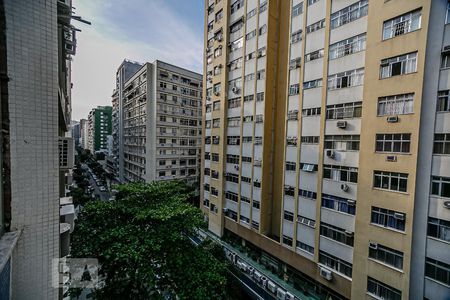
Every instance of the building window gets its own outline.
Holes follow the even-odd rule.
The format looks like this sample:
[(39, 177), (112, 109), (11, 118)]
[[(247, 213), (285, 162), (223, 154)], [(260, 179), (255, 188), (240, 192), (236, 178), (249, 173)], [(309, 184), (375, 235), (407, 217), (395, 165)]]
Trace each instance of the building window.
[(375, 298), (378, 299), (400, 300), (401, 300), (402, 296), (402, 292), (398, 290), (381, 282), (370, 277), (368, 277), (367, 284), (367, 292)]
[(217, 118), (213, 119), (213, 128), (219, 128), (220, 126), (220, 118)]
[(358, 35), (330, 45), (329, 50), (329, 58), (330, 60), (339, 58), (348, 55), (362, 51), (366, 49), (366, 33)]
[(300, 215), (298, 215), (297, 218), (298, 223), (302, 224), (303, 225), (307, 226), (311, 228), (315, 228), (316, 222), (314, 220), (304, 217)]
[(237, 50), (243, 47), (243, 37), (240, 38), (230, 43), (230, 52), (236, 51)]
[(293, 44), (301, 41), (302, 39), (302, 30), (299, 30), (291, 34), (291, 44)]
[(289, 137), (289, 135), (286, 139), (286, 142), (287, 146), (297, 146), (297, 137)]
[(221, 83), (218, 83), (214, 85), (213, 88), (213, 92), (216, 96), (220, 95), (221, 89)]
[(266, 33), (267, 31), (267, 26), (265, 23), (264, 25), (260, 27), (258, 33), (259, 31), (259, 35), (262, 35)]
[(450, 103), (449, 90), (445, 90), (443, 91), (439, 91), (438, 95), (437, 104), (437, 111), (440, 112), (450, 112)]
[(450, 2), (447, 3), (447, 8), (446, 19), (445, 24), (449, 24), (450, 22)]
[(350, 233), (344, 229), (333, 225), (322, 222), (321, 221), (320, 228), (320, 235), (327, 237), (336, 241), (347, 245), (353, 247), (354, 243), (354, 237), (353, 233)]
[[(230, 70), (234, 70), (239, 69), (242, 67), (242, 58), (243, 57), (239, 58), (230, 62), (229, 65)], [(239, 78), (238, 78), (239, 80), (241, 79)], [(237, 80), (236, 78), (235, 80)]]
[(294, 95), (298, 95), (299, 93), (299, 84), (292, 84), (291, 86), (290, 84), (289, 90), (289, 94), (290, 96)]
[(244, 80), (245, 81), (253, 81), (255, 78), (255, 74), (253, 73), (249, 73), (251, 74), (245, 75)]
[(412, 52), (414, 53), (410, 53), (382, 60), (380, 66), (380, 79), (389, 78), (395, 76), (409, 74), (417, 71), (417, 52)]
[(308, 0), (308, 6), (309, 6), (319, 1), (320, 0)]
[(239, 175), (231, 173), (226, 173), (226, 181), (236, 183), (240, 182), (239, 181)]
[(228, 127), (239, 127), (240, 125), (240, 117), (231, 117), (227, 119), (227, 123)]
[(256, 101), (259, 102), (264, 101), (264, 92), (259, 92), (261, 93), (257, 93), (256, 97)]
[(240, 145), (240, 136), (227, 136), (227, 145)]
[(325, 143), (324, 148), (326, 149), (330, 149), (342, 151), (357, 151), (359, 150), (360, 142), (360, 136), (358, 135), (326, 135), (325, 138)]
[(441, 69), (450, 68), (450, 52), (445, 52), (441, 54)]
[(260, 209), (260, 202), (256, 200), (253, 200), (252, 205), (253, 208)]
[(296, 169), (296, 163), (294, 162), (286, 162), (285, 166), (286, 164), (286, 171), (294, 171), (295, 173)]
[(421, 9), (415, 11), (407, 13), (392, 19), (385, 21), (383, 25), (383, 40), (395, 37), (401, 35), (420, 29), (421, 25)]
[(324, 55), (324, 49), (319, 49), (321, 50), (317, 50), (305, 55), (305, 62), (307, 62), (322, 58)]
[(296, 241), (296, 243), (297, 249), (305, 251), (309, 253), (310, 254), (314, 254), (314, 247), (308, 245), (302, 242), (298, 241)]
[(341, 26), (356, 20), (367, 15), (368, 13), (368, 0), (362, 0), (358, 2), (344, 8), (336, 12), (331, 15), (331, 28), (333, 29)]
[(303, 83), (303, 88), (304, 90), (313, 88), (322, 87), (322, 79), (315, 79), (317, 80), (313, 80), (306, 82)]
[(360, 69), (353, 70), (340, 73), (332, 75), (328, 77), (328, 89), (332, 90), (361, 85), (364, 83), (364, 68), (360, 68)]
[(287, 118), (289, 120), (298, 120), (298, 111), (296, 110), (291, 110), (293, 111), (288, 111)]
[(319, 30), (325, 27), (325, 19), (323, 19), (306, 27), (306, 33), (311, 33), (315, 31)]
[(284, 211), (283, 219), (288, 221), (292, 222), (294, 221), (294, 217), (293, 213), (288, 211)]
[(217, 153), (212, 153), (211, 156), (213, 162), (219, 162), (219, 154)]
[(432, 237), (443, 241), (450, 242), (450, 221), (445, 220), (431, 217), (428, 217), (428, 229), (427, 236)]
[(313, 116), (317, 116), (321, 114), (321, 108), (319, 107), (314, 107), (316, 108), (311, 108), (303, 109), (302, 112), (302, 116), (304, 117)]
[(246, 34), (246, 40), (249, 40), (255, 37), (256, 37), (256, 29)]
[(220, 101), (217, 101), (213, 102), (213, 110), (215, 111), (220, 110)]
[(303, 2), (300, 3), (296, 5), (292, 8), (292, 13), (291, 17), (293, 18), (303, 13)]
[(248, 61), (255, 58), (256, 52), (254, 51), (250, 53), (249, 53), (245, 56), (245, 60)]
[(435, 280), (446, 285), (446, 286), (450, 286), (450, 265), (440, 261), (433, 259), (427, 257), (426, 260), (425, 272), (425, 276)]
[(411, 134), (403, 133), (396, 134), (376, 134), (376, 147), (375, 151), (379, 152), (402, 153), (409, 153), (410, 151)]
[(283, 243), (284, 244), (288, 246), (292, 247), (293, 243), (293, 239), (290, 237), (283, 235), (282, 241)]
[(434, 195), (446, 198), (450, 198), (450, 177), (449, 177), (432, 176), (432, 181), (431, 194)]
[(322, 207), (330, 209), (348, 214), (353, 215), (355, 215), (356, 211), (356, 202), (353, 200), (343, 198), (332, 195), (324, 194), (322, 194)]
[(267, 1), (263, 3), (260, 3), (259, 14), (260, 12), (260, 14), (266, 10), (267, 10)]
[(408, 174), (404, 173), (391, 172), (381, 171), (374, 171), (374, 188), (376, 188), (393, 191), (406, 192), (407, 188)]
[(300, 170), (307, 172), (316, 172), (318, 169), (318, 165), (314, 164), (306, 163), (301, 163), (300, 166)]
[(379, 116), (400, 115), (405, 114), (409, 114), (413, 113), (413, 107), (414, 93), (404, 94), (382, 97), (378, 98), (378, 107), (377, 111)]
[(301, 65), (301, 58), (299, 57), (291, 60), (290, 59), (289, 69), (292, 70), (300, 67)]
[(434, 134), (434, 144), (433, 153), (436, 154), (450, 154), (450, 133), (445, 134), (445, 133)]
[(239, 155), (235, 155), (227, 154), (227, 158), (226, 159), (227, 163), (235, 164), (239, 164)]
[(369, 246), (369, 257), (373, 259), (381, 262), (388, 265), (401, 270), (403, 269), (403, 252), (395, 250), (379, 244), (374, 243), (370, 243)]
[(330, 120), (334, 120), (350, 118), (357, 118), (361, 117), (362, 111), (362, 102), (353, 102), (349, 103), (331, 105), (327, 105), (327, 111), (326, 118)]
[(301, 139), (301, 143), (310, 144), (318, 144), (319, 142), (319, 136), (302, 136)]
[(382, 208), (372, 207), (371, 214), (371, 223), (380, 226), (397, 230), (401, 231), (405, 231), (405, 220), (406, 218), (404, 213), (402, 213)]
[(223, 17), (223, 11), (222, 9), (218, 11), (215, 16), (215, 22), (219, 22)]
[(319, 252), (319, 263), (320, 263), (346, 276), (351, 278), (352, 276), (352, 264), (325, 252), (321, 250)]
[(249, 102), (254, 100), (254, 95), (247, 95), (249, 96), (244, 96), (244, 102)]
[(295, 193), (295, 188), (291, 186), (287, 185), (285, 185), (284, 188), (284, 195), (289, 196), (290, 196), (294, 197)]
[(237, 108), (241, 106), (241, 99), (239, 98), (233, 98), (228, 100), (228, 109)]
[(230, 8), (231, 10), (231, 14), (235, 13), (237, 11), (241, 8), (242, 8), (244, 4), (244, 0), (238, 0), (233, 3), (232, 3)]
[(299, 189), (298, 192), (298, 196), (301, 197), (306, 198), (312, 200), (316, 200), (317, 198), (317, 193), (315, 192)]
[(256, 75), (256, 79), (259, 80), (265, 79), (265, 70), (260, 70), (258, 71), (257, 71)]
[(357, 183), (358, 179), (358, 168), (348, 167), (344, 166), (330, 165), (324, 165), (324, 169), (323, 178), (330, 179), (334, 181), (347, 182)]
[(256, 8), (247, 13), (247, 20), (251, 18), (256, 15), (257, 11)]

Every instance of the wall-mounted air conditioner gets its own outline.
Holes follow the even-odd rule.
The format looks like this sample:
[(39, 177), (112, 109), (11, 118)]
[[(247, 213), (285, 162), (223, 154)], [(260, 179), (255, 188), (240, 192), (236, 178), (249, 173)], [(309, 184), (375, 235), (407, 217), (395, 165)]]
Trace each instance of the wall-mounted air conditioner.
[(329, 281), (333, 280), (332, 279), (332, 272), (329, 270), (325, 268), (319, 266), (319, 272), (320, 276), (324, 278)]
[(330, 158), (335, 158), (335, 151), (331, 149), (327, 149), (326, 152), (326, 156)]
[(336, 124), (337, 127), (341, 129), (345, 129), (347, 126), (347, 121), (338, 121)]
[(394, 213), (394, 218), (396, 219), (403, 220), (405, 219), (405, 215), (402, 213)]
[(376, 250), (378, 248), (378, 244), (373, 242), (369, 242), (369, 248)]
[(287, 300), (295, 300), (295, 297), (292, 293), (288, 292), (287, 291), (285, 298)]
[(387, 122), (390, 123), (395, 123), (399, 122), (399, 117), (397, 116), (391, 116), (387, 117)]
[(277, 299), (280, 299), (285, 300), (286, 298), (286, 291), (280, 288), (278, 288), (276, 293)]
[(397, 156), (393, 155), (389, 155), (386, 157), (386, 161), (391, 162), (396, 162), (397, 160)]
[(448, 209), (450, 209), (450, 201), (444, 201), (443, 204), (444, 207)]
[(276, 293), (277, 288), (276, 284), (269, 280), (267, 282), (267, 289), (273, 293)]
[(342, 191), (347, 192), (349, 190), (349, 186), (347, 184), (343, 183), (340, 187)]
[(239, 93), (239, 88), (235, 86), (232, 88), (232, 92), (236, 94)]

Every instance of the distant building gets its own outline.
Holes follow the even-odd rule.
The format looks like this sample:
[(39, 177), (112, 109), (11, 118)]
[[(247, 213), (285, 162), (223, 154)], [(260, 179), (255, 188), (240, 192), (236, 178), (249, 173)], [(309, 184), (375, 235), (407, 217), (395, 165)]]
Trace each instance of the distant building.
[(71, 133), (73, 140), (74, 138), (75, 145), (76, 147), (80, 146), (81, 140), (80, 122), (76, 121), (72, 121), (71, 124)]
[(142, 66), (119, 87), (119, 93), (115, 94), (112, 100), (119, 103), (117, 109), (119, 116), (117, 132), (121, 133), (119, 142), (114, 141), (114, 145), (118, 145), (119, 151), (115, 148), (114, 153), (119, 153), (119, 178), (123, 181), (143, 181), (150, 182), (156, 180), (185, 179), (196, 182), (200, 173), (199, 166), (201, 137), (201, 103), (202, 75), (158, 60), (152, 63), (147, 63)]
[(88, 149), (93, 153), (99, 150), (107, 150), (107, 136), (111, 135), (112, 129), (112, 106), (99, 106), (91, 110), (88, 117)]
[(86, 149), (88, 149), (88, 126), (89, 128), (88, 120), (86, 119), (81, 119), (80, 122), (80, 144), (81, 148)]
[(116, 86), (112, 96), (112, 120), (113, 152), (110, 158), (110, 163), (111, 169), (115, 176), (123, 182), (124, 167), (123, 156), (123, 106), (124, 88), (125, 82), (139, 70), (143, 65), (140, 63), (125, 59), (119, 67), (116, 73)]

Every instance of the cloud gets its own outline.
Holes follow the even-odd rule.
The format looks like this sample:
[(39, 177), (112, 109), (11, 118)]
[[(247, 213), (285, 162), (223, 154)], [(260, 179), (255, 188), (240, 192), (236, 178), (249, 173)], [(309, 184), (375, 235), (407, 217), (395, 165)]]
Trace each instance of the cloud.
[(73, 119), (86, 118), (89, 110), (98, 105), (111, 105), (111, 95), (115, 85), (115, 75), (117, 68), (125, 57), (140, 62), (153, 61), (158, 59), (201, 73), (202, 69), (203, 32), (195, 29), (187, 16), (180, 16), (177, 11), (163, 1), (158, 0), (102, 1), (79, 0), (74, 3), (76, 14), (92, 22), (92, 26), (74, 24), (83, 30), (77, 36), (77, 55), (73, 58), (72, 71), (72, 81), (74, 85), (72, 92)]

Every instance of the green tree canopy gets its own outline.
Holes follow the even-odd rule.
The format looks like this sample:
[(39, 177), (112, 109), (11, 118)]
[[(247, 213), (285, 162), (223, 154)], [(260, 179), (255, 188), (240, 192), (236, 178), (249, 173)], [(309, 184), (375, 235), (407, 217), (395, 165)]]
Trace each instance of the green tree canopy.
[(97, 257), (101, 266), (101, 274), (105, 276), (105, 286), (96, 292), (96, 299), (161, 299), (164, 292), (166, 297), (173, 298), (177, 295), (181, 299), (221, 299), (225, 297), (226, 275), (226, 263), (218, 260), (210, 253), (212, 245), (207, 243), (196, 246), (187, 238), (194, 235), (196, 229), (204, 225), (203, 217), (199, 209), (189, 205), (185, 200), (190, 196), (186, 185), (180, 182), (156, 182), (151, 184), (137, 183), (117, 186), (118, 193), (115, 201), (96, 201), (88, 202), (79, 216), (72, 238), (71, 252), (73, 257)]

